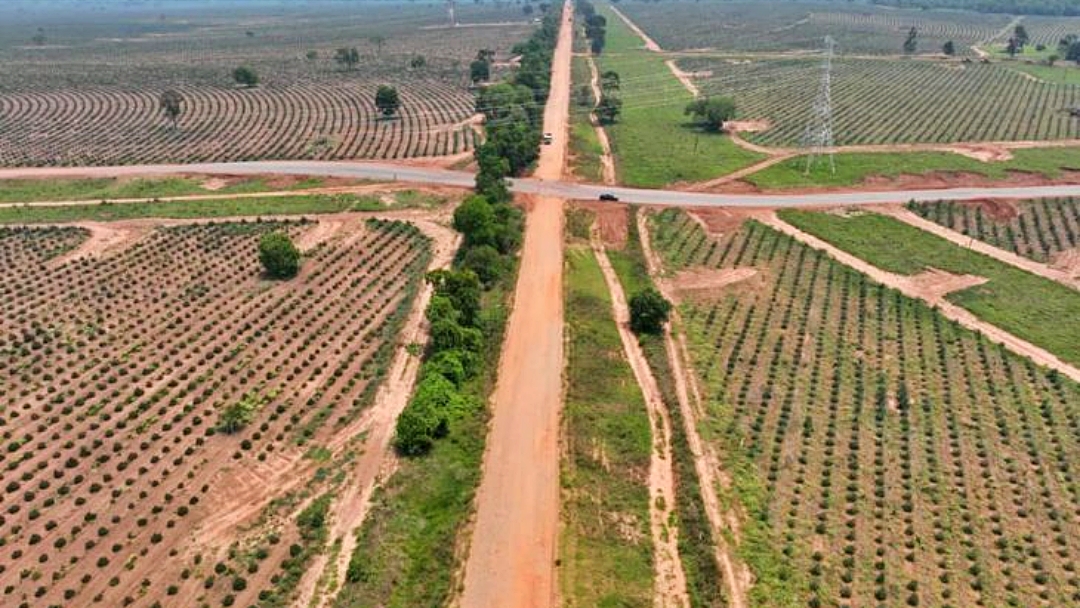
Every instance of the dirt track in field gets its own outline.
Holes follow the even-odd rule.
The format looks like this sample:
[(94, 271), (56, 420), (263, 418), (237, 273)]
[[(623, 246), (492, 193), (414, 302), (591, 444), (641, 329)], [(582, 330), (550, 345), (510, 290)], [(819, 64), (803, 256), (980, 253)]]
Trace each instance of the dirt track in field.
[(793, 237), (812, 248), (822, 250), (841, 263), (869, 276), (873, 280), (895, 289), (907, 296), (921, 299), (936, 307), (945, 317), (958, 322), (965, 327), (982, 333), (992, 340), (1001, 343), (1010, 350), (1039, 364), (1054, 369), (1076, 381), (1080, 381), (1080, 369), (1067, 363), (1045, 350), (980, 319), (970, 312), (944, 299), (947, 292), (956, 289), (942, 289), (939, 281), (923, 273), (913, 276), (905, 276), (885, 271), (781, 220), (772, 210), (755, 216), (759, 221)]
[(636, 337), (629, 328), (630, 314), (625, 294), (601, 241), (598, 229), (594, 227), (591, 245), (611, 296), (613, 313), (625, 354), (640, 388), (648, 413), (652, 435), (648, 486), (649, 498), (650, 528), (653, 544), (655, 586), (653, 604), (655, 608), (681, 608), (690, 606), (685, 576), (678, 548), (678, 529), (675, 523), (676, 488), (671, 445), (671, 421), (658, 385)]
[[(720, 460), (711, 447), (704, 444), (698, 432), (699, 421), (704, 417), (703, 402), (693, 369), (677, 308), (672, 311), (672, 321), (665, 330), (665, 348), (670, 364), (685, 432), (699, 482), (703, 504), (710, 526), (715, 547), (715, 558), (723, 576), (731, 608), (747, 608), (749, 589), (752, 583), (752, 576), (747, 566), (739, 561), (727, 539), (729, 534), (738, 543), (741, 514), (730, 508), (721, 507), (716, 488), (731, 486), (730, 476), (723, 469)], [(662, 263), (652, 248), (646, 215), (640, 212), (637, 217), (639, 236), (650, 274), (665, 298), (678, 303), (678, 293), (664, 275)]]
[(1058, 282), (1075, 289), (1080, 289), (1080, 278), (1064, 270), (1026, 258), (965, 235), (925, 219), (901, 207), (890, 206), (877, 210), (883, 214), (888, 215), (905, 223), (945, 239), (960, 246), (983, 254), (1036, 275)]
[[(483, 467), (483, 477), (477, 496), (477, 511), (459, 604), (465, 608), (506, 608), (547, 607), (557, 605), (556, 561), (559, 514), (559, 422), (563, 393), (563, 305), (562, 286), (563, 200), (541, 196), (530, 201), (525, 236), (513, 310), (510, 317), (491, 406), (493, 415)], [(566, 2), (554, 57), (549, 100), (545, 112), (544, 131), (554, 133), (555, 143), (543, 147), (535, 176), (547, 180), (560, 180), (565, 166), (572, 47), (571, 4)]]
[[(606, 129), (600, 125), (595, 114), (590, 114), (590, 120), (594, 127), (599, 142), (603, 151), (600, 159), (602, 171), (602, 180), (605, 185), (612, 185), (616, 183), (616, 172), (610, 142)], [(602, 95), (599, 83), (599, 73), (595, 62), (592, 56), (588, 54), (587, 61), (590, 69), (591, 77), (590, 85), (593, 93), (594, 101), (594, 110), (599, 103)]]

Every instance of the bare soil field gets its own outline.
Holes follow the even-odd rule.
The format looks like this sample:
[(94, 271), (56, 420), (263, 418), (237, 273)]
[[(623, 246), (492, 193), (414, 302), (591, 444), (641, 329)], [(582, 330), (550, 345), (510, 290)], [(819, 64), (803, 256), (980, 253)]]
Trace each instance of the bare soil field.
[[(4, 446), (0, 479), (5, 497), (0, 532), (4, 542), (0, 581), (5, 605), (140, 605), (187, 606), (222, 603), (287, 605), (300, 574), (325, 541), (331, 493), (360, 453), (374, 417), (372, 406), (434, 246), (414, 224), (344, 215), (317, 222), (236, 221), (151, 227), (144, 221), (84, 227), (0, 228), (0, 353), (0, 424)], [(287, 231), (307, 247), (300, 276), (286, 283), (263, 280), (255, 248), (259, 235), (275, 230)], [(236, 430), (222, 425), (223, 412), (238, 404), (249, 413)]]
[[(10, 17), (24, 27), (0, 28), (0, 166), (57, 166), (271, 159), (325, 159), (433, 157), (469, 152), (480, 137), (474, 117), (468, 65), (480, 49), (492, 49), (500, 61), (508, 59), (511, 45), (527, 37), (532, 26), (517, 7), (461, 6), (458, 19), (501, 23), (498, 27), (424, 29), (446, 21), (444, 8), (433, 5), (366, 6), (362, 12), (331, 4), (290, 7), (240, 3), (198, 11), (166, 6), (155, 12), (117, 9), (104, 15), (77, 6), (67, 13), (41, 9)], [(399, 88), (402, 111), (392, 118), (381, 117), (374, 106), (374, 90), (383, 83)], [(166, 89), (181, 93), (182, 108), (175, 127), (161, 109), (159, 99)], [(251, 67), (260, 78), (256, 88), (239, 87), (232, 78), (234, 68)], [(337, 48), (357, 48), (360, 64), (349, 70), (333, 59)], [(28, 38), (40, 26), (47, 43), (35, 45)]]

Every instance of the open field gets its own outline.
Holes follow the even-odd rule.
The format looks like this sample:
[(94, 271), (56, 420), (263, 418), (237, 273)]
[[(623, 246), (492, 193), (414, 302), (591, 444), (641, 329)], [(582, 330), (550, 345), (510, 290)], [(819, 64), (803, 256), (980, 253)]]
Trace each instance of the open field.
[[(996, 64), (987, 65), (918, 61), (840, 59), (834, 60), (831, 91), (834, 116), (834, 136), (836, 145), (1068, 139), (1080, 136), (1080, 121), (1069, 116), (1068, 109), (1080, 102), (1080, 87), (1039, 82)], [(800, 145), (806, 126), (812, 123), (813, 102), (821, 79), (821, 62), (807, 59), (747, 60), (733, 63), (717, 59), (684, 59), (678, 62), (684, 71), (710, 74), (699, 84), (706, 94), (731, 96), (736, 100), (740, 119), (769, 121), (770, 129), (748, 136), (753, 142), (775, 146)]]
[[(117, 225), (102, 234), (78, 228), (2, 229), (4, 313), (0, 326), (4, 354), (0, 385), (6, 404), (2, 420), (6, 454), (1, 478), (7, 497), (3, 525), (5, 563), (0, 578), (6, 603), (122, 605), (127, 597), (186, 597), (191, 603), (236, 601), (245, 606), (259, 596), (283, 606), (305, 560), (320, 549), (321, 523), (308, 508), (324, 511), (329, 501), (313, 499), (342, 480), (318, 469), (321, 462), (343, 471), (349, 452), (326, 449), (327, 442), (365, 411), (380, 381), (397, 331), (430, 255), (427, 238), (408, 223), (255, 222), (174, 226)], [(300, 277), (278, 285), (261, 279), (255, 244), (260, 234), (285, 229), (309, 249)], [(224, 409), (243, 403), (251, 418), (232, 434), (221, 426)]]
[(739, 272), (740, 278), (721, 287), (698, 286), (684, 293), (681, 309), (697, 377), (707, 398), (703, 433), (717, 448), (733, 478), (724, 499), (742, 505), (747, 514), (740, 551), (754, 570), (753, 604), (758, 606), (855, 605), (1009, 606), (1070, 605), (1080, 591), (1073, 558), (1080, 533), (1071, 514), (1080, 504), (1080, 495), (1071, 475), (1080, 439), (1075, 430), (1080, 387), (947, 321), (924, 304), (887, 289), (760, 224), (723, 220), (723, 236), (713, 238), (683, 212), (670, 210), (655, 219), (655, 241), (671, 273), (690, 271), (716, 279)]
[(883, 270), (905, 275), (913, 275), (932, 269), (984, 278), (987, 282), (952, 292), (945, 296), (950, 301), (968, 310), (987, 322), (1045, 349), (1073, 365), (1080, 364), (1080, 325), (1065, 323), (1061, 320), (1080, 318), (1080, 292), (1045, 278), (1039, 277), (978, 253), (968, 250), (895, 219), (874, 213), (856, 213), (846, 216), (836, 213), (821, 213), (786, 210), (779, 213), (781, 219), (850, 253)]
[(643, 43), (624, 23), (605, 6), (597, 8), (607, 19), (607, 45), (604, 53), (596, 59), (601, 72), (611, 70), (617, 72), (621, 78), (620, 95), (624, 104), (619, 121), (607, 127), (620, 183), (630, 186), (659, 187), (672, 183), (704, 181), (749, 165), (762, 156), (738, 147), (725, 135), (698, 131), (684, 114), (684, 108), (694, 98), (666, 67), (663, 56), (642, 49)]
[(1062, 261), (1063, 266), (1078, 258), (1080, 242), (1080, 201), (1072, 198), (1062, 199), (1043, 199), (1019, 201), (935, 202), (911, 202), (907, 208), (925, 218), (955, 231), (1040, 262)]
[[(257, 10), (221, 8), (195, 14), (163, 12), (160, 20), (140, 13), (115, 15), (116, 23), (97, 15), (75, 28), (79, 14), (36, 16), (48, 40), (39, 46), (28, 42), (29, 30), (0, 32), (0, 165), (87, 165), (283, 158), (393, 158), (448, 155), (470, 151), (477, 138), (467, 65), (481, 47), (495, 50), (497, 61), (505, 61), (511, 45), (525, 38), (532, 27), (518, 8), (461, 7), (459, 21), (511, 22), (511, 26), (442, 28), (446, 18), (442, 5), (369, 5), (359, 13), (338, 5), (323, 5), (298, 14), (295, 9)], [(377, 117), (373, 94), (380, 83), (398, 87), (402, 103), (400, 116), (388, 120)], [(185, 102), (175, 129), (159, 108), (159, 94), (168, 89), (179, 91)], [(333, 52), (338, 47), (358, 47), (361, 69), (345, 71), (334, 63)], [(241, 64), (253, 68), (261, 78), (258, 88), (237, 88), (230, 73)], [(425, 65), (413, 68), (413, 59), (423, 56)]]
[(823, 38), (831, 34), (839, 44), (839, 51), (846, 54), (901, 54), (903, 42), (910, 28), (915, 26), (919, 33), (918, 53), (940, 53), (945, 40), (953, 40), (959, 54), (971, 54), (970, 45), (992, 38), (1011, 20), (1006, 15), (948, 11), (895, 10), (846, 3), (778, 2), (621, 2), (618, 7), (654, 38), (666, 50), (711, 49), (738, 52), (812, 51), (821, 49)]

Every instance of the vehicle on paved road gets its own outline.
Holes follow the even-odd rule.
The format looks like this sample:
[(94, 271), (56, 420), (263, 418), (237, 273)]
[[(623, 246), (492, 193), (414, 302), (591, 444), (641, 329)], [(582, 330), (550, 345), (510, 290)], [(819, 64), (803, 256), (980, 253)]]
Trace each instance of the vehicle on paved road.
[(599, 200), (602, 201), (618, 202), (619, 198), (615, 195), (611, 193), (603, 193), (599, 195)]

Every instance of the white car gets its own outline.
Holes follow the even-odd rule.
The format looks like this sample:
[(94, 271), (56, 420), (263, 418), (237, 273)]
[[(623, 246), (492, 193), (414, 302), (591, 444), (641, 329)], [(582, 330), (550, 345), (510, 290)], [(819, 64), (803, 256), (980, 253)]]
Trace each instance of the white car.
[(548, 145), (552, 144), (553, 140), (553, 135), (550, 133), (544, 133), (543, 136), (543, 141), (544, 145)]

